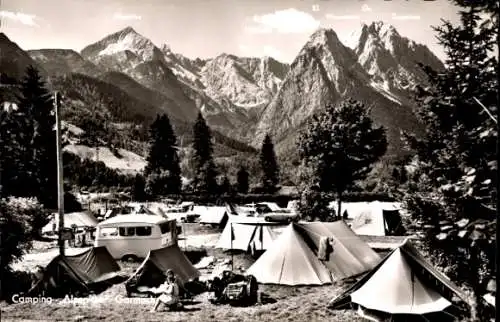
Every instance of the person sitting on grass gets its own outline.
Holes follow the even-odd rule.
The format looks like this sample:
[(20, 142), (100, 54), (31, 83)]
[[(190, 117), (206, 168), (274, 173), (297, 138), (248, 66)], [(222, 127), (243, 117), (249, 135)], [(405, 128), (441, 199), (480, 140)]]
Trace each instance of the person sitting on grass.
[(177, 307), (180, 302), (179, 295), (179, 287), (176, 281), (175, 274), (170, 268), (166, 273), (166, 281), (157, 289), (162, 293), (157, 299), (154, 305), (150, 312), (156, 312), (160, 305), (163, 304), (169, 308)]

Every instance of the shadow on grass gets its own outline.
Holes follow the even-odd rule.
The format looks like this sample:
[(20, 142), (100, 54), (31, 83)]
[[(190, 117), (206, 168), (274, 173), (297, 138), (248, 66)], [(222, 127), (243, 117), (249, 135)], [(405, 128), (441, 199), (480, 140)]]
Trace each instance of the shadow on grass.
[(183, 300), (181, 301), (183, 305), (195, 305), (203, 303), (201, 301), (193, 300)]
[(260, 304), (264, 305), (268, 304), (272, 304), (277, 303), (277, 300), (273, 298), (268, 294), (264, 293), (261, 293), (260, 300)]
[(196, 264), (200, 262), (201, 259), (207, 256), (207, 251), (204, 249), (198, 249), (194, 250), (187, 250), (183, 252), (192, 264)]

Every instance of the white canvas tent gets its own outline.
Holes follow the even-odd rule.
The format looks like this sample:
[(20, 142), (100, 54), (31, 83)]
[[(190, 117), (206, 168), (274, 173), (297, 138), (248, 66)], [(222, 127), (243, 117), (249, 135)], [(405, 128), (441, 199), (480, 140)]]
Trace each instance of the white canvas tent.
[(293, 285), (320, 285), (332, 283), (332, 278), (329, 270), (321, 262), (311, 250), (291, 223), (266, 252), (247, 270), (247, 274), (254, 275), (259, 283), (270, 284)]
[(327, 260), (322, 261), (325, 266), (331, 271), (334, 280), (340, 280), (361, 274), (374, 268), (381, 261), (381, 257), (372, 249), (341, 220), (336, 222), (306, 222), (297, 224), (296, 229), (300, 231), (302, 236), (308, 241), (311, 248), (316, 254), (319, 252), (320, 244), (322, 238), (327, 237), (331, 239), (333, 251)]
[[(373, 202), (346, 202), (341, 204), (341, 213), (347, 215), (347, 221), (352, 230), (358, 235), (379, 236), (385, 236), (392, 231), (399, 231), (400, 227), (400, 216), (401, 204), (396, 202), (385, 202), (375, 201)], [(331, 208), (338, 212), (338, 205), (335, 201), (329, 204)]]
[[(97, 227), (98, 221), (92, 213), (88, 211), (81, 212), (76, 212), (64, 214), (64, 228), (71, 228), (75, 227), (79, 228), (92, 227)], [(56, 213), (54, 216), (48, 224), (42, 228), (42, 233), (45, 233), (54, 231), (58, 231), (59, 221)]]
[[(315, 285), (326, 284), (361, 274), (375, 267), (380, 261), (380, 257), (343, 222), (330, 223), (314, 222), (310, 223), (302, 222), (290, 224), (276, 239), (264, 254), (246, 271), (255, 276), (258, 282), (263, 283), (291, 285)], [(319, 258), (321, 244), (326, 239), (332, 240), (333, 251), (326, 257)]]
[[(403, 256), (400, 249), (397, 249), (367, 282), (359, 289), (351, 294), (351, 301), (369, 309), (395, 314), (424, 314), (442, 311), (452, 304), (431, 288), (423, 284), (421, 280), (415, 276), (410, 265)], [(379, 296), (382, 289), (384, 290), (384, 296)]]
[(228, 222), (217, 243), (216, 248), (248, 251), (253, 249), (256, 250), (264, 250), (268, 249), (276, 238), (276, 234), (272, 231), (272, 226), (267, 224), (239, 223)]
[(408, 317), (442, 313), (452, 307), (451, 298), (455, 295), (465, 301), (466, 297), (457, 286), (452, 283), (449, 279), (430, 265), (408, 240), (387, 256), (380, 264), (343, 294), (330, 302), (329, 307), (341, 309), (350, 303), (360, 306), (364, 310), (379, 312), (374, 315), (389, 315), (395, 317)]
[(200, 215), (199, 223), (203, 224), (224, 225), (228, 218), (226, 207), (220, 207), (194, 206), (193, 213)]

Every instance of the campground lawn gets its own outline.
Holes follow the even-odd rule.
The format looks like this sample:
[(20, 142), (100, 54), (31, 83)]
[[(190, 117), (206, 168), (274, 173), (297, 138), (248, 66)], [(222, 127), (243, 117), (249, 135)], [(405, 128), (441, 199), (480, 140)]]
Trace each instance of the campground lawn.
[(276, 303), (258, 305), (246, 308), (237, 308), (226, 305), (216, 306), (209, 303), (206, 293), (196, 297), (192, 303), (185, 303), (186, 310), (182, 312), (149, 312), (155, 299), (147, 299), (141, 303), (129, 303), (124, 294), (125, 290), (123, 284), (112, 287), (99, 295), (100, 299), (79, 304), (66, 304), (62, 302), (49, 304), (26, 304), (2, 305), (2, 321), (312, 321), (364, 321), (351, 311), (328, 311), (325, 306), (336, 292), (333, 286), (292, 288), (288, 287), (272, 287), (260, 286), (261, 291), (271, 297)]
[[(111, 287), (101, 294), (71, 301), (54, 300), (50, 303), (40, 303), (34, 304), (22, 303), (9, 305), (5, 303), (0, 303), (1, 321), (309, 321), (364, 321), (354, 311), (331, 311), (326, 308), (328, 302), (342, 291), (344, 284), (315, 287), (295, 287), (259, 285), (259, 290), (263, 295), (261, 304), (245, 308), (226, 305), (214, 305), (209, 302), (207, 292), (196, 297), (190, 302), (185, 302), (185, 311), (175, 312), (149, 312), (155, 300), (151, 298), (127, 298), (124, 283)], [(183, 230), (187, 233), (179, 242), (180, 249), (187, 250), (188, 257), (213, 256), (219, 262), (232, 257), (229, 253), (214, 248), (221, 230), (194, 224), (184, 224)], [(57, 252), (54, 248), (55, 244), (37, 242), (34, 249), (24, 261), (15, 266), (19, 269), (28, 270), (37, 265), (46, 265)], [(247, 269), (255, 261), (247, 254), (240, 253), (233, 256), (235, 271)], [(130, 276), (141, 263), (131, 263), (119, 261), (122, 271)], [(209, 270), (199, 269), (202, 274), (210, 274)]]

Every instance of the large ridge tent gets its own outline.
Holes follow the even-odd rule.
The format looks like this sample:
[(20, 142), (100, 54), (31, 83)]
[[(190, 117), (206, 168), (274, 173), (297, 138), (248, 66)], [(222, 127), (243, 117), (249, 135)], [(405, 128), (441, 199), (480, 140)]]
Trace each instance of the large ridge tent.
[[(95, 227), (99, 222), (91, 212), (87, 211), (79, 212), (68, 213), (64, 215), (64, 224), (65, 228), (71, 228), (75, 227), (80, 228), (91, 227)], [(42, 228), (42, 232), (44, 233), (52, 231), (57, 231), (59, 226), (59, 221), (57, 216), (55, 216), (56, 219), (53, 218), (47, 225)]]
[(132, 276), (127, 280), (126, 285), (127, 291), (129, 294), (133, 292), (141, 293), (141, 287), (156, 287), (163, 283), (165, 279), (164, 273), (171, 268), (175, 274), (179, 283), (182, 285), (191, 280), (200, 276), (199, 272), (192, 264), (186, 256), (176, 244), (168, 247), (152, 250)]
[(216, 248), (247, 251), (255, 250), (259, 251), (268, 249), (277, 236), (272, 227), (277, 225), (268, 223), (255, 223), (235, 222), (229, 221), (221, 235), (216, 246)]
[(342, 221), (336, 222), (306, 222), (297, 224), (297, 229), (302, 232), (302, 235), (309, 244), (314, 253), (318, 254), (322, 237), (327, 237), (333, 239), (333, 251), (327, 259), (323, 261), (324, 265), (328, 267), (332, 273), (335, 281), (361, 274), (374, 268), (381, 260), (380, 256), (372, 249), (359, 237)]
[(123, 281), (124, 276), (121, 274), (119, 265), (112, 257), (105, 247), (95, 247), (77, 255), (65, 256), (57, 255), (45, 268), (43, 274), (39, 281), (32, 287), (28, 294), (32, 296), (36, 296), (40, 295), (54, 297), (62, 297), (68, 294), (82, 294), (102, 291), (110, 285), (116, 282)]
[[(404, 235), (404, 229), (401, 220), (401, 204), (394, 202), (385, 202), (376, 201), (372, 202), (350, 202), (342, 203), (341, 207), (344, 218), (345, 217), (351, 228), (357, 235), (381, 236), (392, 235)], [(338, 206), (336, 202), (332, 202), (329, 206), (338, 212)]]
[[(260, 283), (292, 285), (317, 285), (329, 283), (361, 274), (375, 267), (380, 262), (380, 257), (371, 248), (352, 232), (350, 228), (342, 222), (328, 223), (315, 222), (317, 223), (292, 223), (286, 228), (269, 248), (249, 269), (248, 273), (254, 275)], [(333, 240), (332, 251), (327, 258), (320, 256), (320, 244), (327, 239)]]
[(430, 265), (409, 241), (405, 241), (402, 245), (389, 254), (382, 262), (369, 273), (340, 296), (332, 300), (329, 305), (332, 309), (343, 309), (350, 303), (358, 307), (358, 313), (370, 315), (375, 319), (379, 318), (390, 317), (397, 320), (412, 320), (420, 318), (429, 319), (426, 315), (434, 316), (438, 315), (441, 320), (453, 318), (451, 314), (453, 307), (450, 300), (455, 294), (466, 303), (466, 298), (459, 288), (455, 285), (444, 275)]
[(247, 270), (247, 274), (255, 276), (258, 282), (265, 284), (296, 285), (320, 285), (332, 283), (332, 278), (329, 270), (321, 262), (311, 250), (295, 228), (291, 223), (266, 252)]

